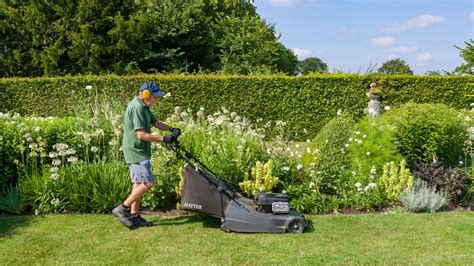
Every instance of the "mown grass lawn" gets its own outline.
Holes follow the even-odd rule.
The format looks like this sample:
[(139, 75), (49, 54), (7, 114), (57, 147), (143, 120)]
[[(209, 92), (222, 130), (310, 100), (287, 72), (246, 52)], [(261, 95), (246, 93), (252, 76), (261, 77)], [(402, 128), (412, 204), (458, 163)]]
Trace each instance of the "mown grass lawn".
[(0, 260), (2, 265), (58, 264), (167, 264), (174, 265), (193, 264), (197, 265), (208, 264), (220, 265), (305, 264), (436, 264), (465, 265), (474, 263), (474, 212), (445, 212), (444, 213), (422, 214), (399, 213), (379, 214), (306, 216), (312, 222), (313, 228), (303, 234), (249, 234), (225, 233), (219, 229), (220, 221), (216, 218), (201, 216), (184, 216), (173, 218), (160, 218), (156, 216), (144, 216), (155, 222), (157, 226), (130, 231), (121, 226), (113, 215), (78, 215), (14, 216), (0, 216)]

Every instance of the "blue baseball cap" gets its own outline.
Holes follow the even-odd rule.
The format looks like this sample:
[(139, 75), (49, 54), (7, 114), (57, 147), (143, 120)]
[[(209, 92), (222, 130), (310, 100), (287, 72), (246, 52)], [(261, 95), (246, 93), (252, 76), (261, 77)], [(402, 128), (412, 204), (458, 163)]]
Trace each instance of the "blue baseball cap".
[(149, 90), (154, 97), (162, 97), (166, 94), (164, 92), (160, 91), (160, 89), (158, 85), (150, 81), (149, 82), (145, 82), (141, 87), (139, 91), (142, 92), (145, 90)]

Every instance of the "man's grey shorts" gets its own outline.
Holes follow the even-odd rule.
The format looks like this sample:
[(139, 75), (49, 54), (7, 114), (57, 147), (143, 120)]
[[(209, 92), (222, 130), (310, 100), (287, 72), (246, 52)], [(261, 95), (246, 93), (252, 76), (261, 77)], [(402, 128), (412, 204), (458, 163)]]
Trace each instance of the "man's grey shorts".
[(133, 183), (150, 183), (155, 181), (154, 177), (151, 170), (151, 164), (150, 160), (147, 160), (136, 163), (129, 164), (130, 169), (131, 181)]

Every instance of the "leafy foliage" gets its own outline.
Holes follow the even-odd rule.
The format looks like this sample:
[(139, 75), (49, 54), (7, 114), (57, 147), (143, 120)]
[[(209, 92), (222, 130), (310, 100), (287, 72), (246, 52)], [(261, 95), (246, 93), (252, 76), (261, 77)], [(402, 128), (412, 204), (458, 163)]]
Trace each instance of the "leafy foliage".
[[(455, 108), (467, 108), (470, 104), (469, 94), (471, 90), (469, 84), (473, 81), (473, 77), (458, 77), (376, 76), (342, 75), (309, 75), (298, 77), (270, 76), (257, 76), (177, 75), (149, 75), (117, 77), (119, 76), (93, 76), (25, 79), (1, 79), (0, 112), (17, 112), (23, 115), (50, 116), (77, 116), (77, 110), (92, 110), (97, 98), (121, 105), (124, 110), (127, 99), (131, 99), (143, 82), (153, 80), (164, 90), (173, 94), (152, 109), (159, 114), (158, 118), (163, 119), (173, 114), (175, 106), (181, 106), (185, 109), (198, 110), (202, 105), (210, 114), (219, 111), (223, 105), (245, 117), (258, 127), (264, 128), (267, 137), (275, 137), (277, 133), (272, 130), (274, 126), (265, 127), (268, 122), (272, 126), (278, 121), (284, 122), (285, 138), (293, 140), (304, 140), (313, 138), (320, 129), (333, 118), (338, 109), (347, 110), (356, 119), (362, 116), (367, 105), (366, 92), (371, 81), (375, 81), (383, 90), (383, 103), (395, 107), (411, 101), (422, 103), (432, 102), (445, 104)], [(92, 86), (91, 90), (83, 89), (88, 85)]]
[(21, 194), (21, 187), (18, 185), (14, 186), (11, 186), (5, 189), (4, 187), (3, 192), (4, 193), (0, 193), (0, 210), (15, 214), (21, 214), (24, 208), (24, 206)]
[(469, 177), (466, 173), (459, 169), (447, 167), (443, 167), (439, 162), (437, 163), (430, 162), (428, 163), (417, 163), (415, 164), (413, 173), (414, 177), (424, 181), (429, 185), (444, 193), (448, 199), (449, 202), (454, 205), (458, 203), (463, 193), (466, 189), (469, 181)]
[(299, 62), (298, 66), (299, 72), (303, 75), (309, 74), (310, 73), (326, 73), (328, 72), (328, 68), (327, 64), (323, 62), (320, 58), (314, 57), (309, 57)]
[(84, 164), (83, 163), (70, 165), (64, 167), (58, 172), (58, 176), (54, 177), (48, 169), (37, 175), (29, 176), (21, 180), (22, 190), (22, 195), (26, 204), (32, 208), (36, 213), (83, 212), (91, 212), (96, 213), (109, 211), (125, 199), (130, 191), (131, 186), (128, 167), (124, 164), (120, 162), (113, 162), (107, 163), (103, 162)]
[(398, 201), (401, 195), (405, 194), (410, 190), (413, 185), (413, 178), (410, 174), (410, 170), (406, 168), (406, 162), (402, 159), (400, 162), (400, 168), (393, 161), (386, 164), (383, 168), (383, 173), (381, 177), (381, 183), (383, 184), (385, 191), (388, 200), (394, 201)]
[[(260, 18), (251, 2), (238, 0), (226, 1), (130, 1), (99, 2), (91, 0), (73, 0), (69, 1), (35, 2), (7, 1), (0, 4), (0, 13), (2, 17), (2, 53), (0, 57), (0, 77), (23, 76), (55, 76), (69, 74), (99, 74), (110, 73), (123, 74), (159, 72), (205, 72), (228, 71), (235, 73), (242, 73), (264, 67), (272, 73), (279, 72), (294, 73), (297, 59), (292, 52), (278, 41), (273, 28)], [(235, 48), (245, 60), (239, 61), (235, 55), (230, 55)], [(247, 48), (239, 49), (239, 44), (245, 44)], [(230, 63), (234, 68), (229, 68)]]
[(467, 139), (467, 127), (463, 122), (463, 118), (458, 111), (441, 104), (419, 104), (409, 103), (384, 114), (380, 123), (389, 128), (393, 128), (396, 148), (406, 158), (408, 167), (413, 167), (415, 162), (429, 162), (434, 158), (446, 166), (456, 166), (461, 159), (465, 156), (463, 150), (464, 144)]
[(434, 187), (430, 187), (426, 182), (418, 179), (416, 179), (414, 185), (408, 193), (400, 198), (401, 201), (408, 210), (412, 212), (423, 212), (427, 211), (431, 212), (435, 212), (441, 208), (445, 204), (445, 200), (444, 196), (440, 193), (438, 193)]
[(408, 64), (403, 60), (396, 58), (398, 59), (392, 59), (385, 62), (377, 71), (377, 73), (384, 74), (393, 75), (398, 74), (396, 75), (405, 74), (412, 75), (413, 73)]
[(263, 164), (259, 161), (257, 161), (255, 166), (251, 170), (251, 174), (245, 174), (243, 182), (240, 182), (239, 185), (247, 195), (252, 196), (256, 195), (257, 193), (264, 192), (271, 192), (273, 187), (277, 184), (279, 180), (278, 177), (273, 176), (273, 161), (269, 160), (267, 163)]
[(350, 113), (344, 112), (340, 116), (336, 116), (323, 127), (311, 143), (308, 152), (304, 153), (303, 157), (306, 167), (313, 169), (316, 173), (316, 180), (318, 180), (319, 186), (321, 193), (335, 195), (336, 193), (335, 188), (341, 188), (346, 181), (341, 178), (345, 175), (342, 173), (350, 168), (350, 160), (345, 146), (352, 133), (355, 123)]
[(465, 42), (466, 47), (464, 48), (460, 48), (462, 47), (455, 46), (459, 51), (460, 49), (460, 55), (464, 60), (466, 63), (459, 66), (454, 70), (455, 73), (462, 74), (468, 74), (473, 75), (474, 73), (474, 40), (470, 38), (470, 40)]

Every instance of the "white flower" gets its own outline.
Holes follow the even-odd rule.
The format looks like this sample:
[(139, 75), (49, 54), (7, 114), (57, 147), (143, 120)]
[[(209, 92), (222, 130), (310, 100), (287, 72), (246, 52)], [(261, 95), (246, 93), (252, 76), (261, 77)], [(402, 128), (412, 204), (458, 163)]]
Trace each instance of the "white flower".
[(118, 143), (117, 142), (116, 140), (113, 140), (109, 141), (109, 143), (110, 146), (114, 146)]
[(463, 161), (459, 161), (459, 165), (463, 166), (462, 165), (465, 163)]
[(376, 187), (376, 184), (372, 182), (367, 185), (370, 187), (374, 187), (372, 188)]
[(310, 139), (307, 139), (306, 142), (309, 143), (311, 142)]
[(355, 134), (358, 135), (360, 134), (360, 131), (356, 131)]
[(355, 187), (359, 188), (363, 185), (361, 183), (357, 182), (356, 184), (355, 182)]
[(172, 93), (171, 95), (171, 92), (168, 92), (162, 97), (165, 98), (171, 97)]
[(364, 134), (363, 137), (364, 138), (366, 138), (368, 136)]
[(349, 142), (352, 142), (353, 140), (353, 138), (351, 136), (349, 139)]
[(297, 166), (297, 170), (299, 170), (303, 169), (303, 165), (299, 164)]
[(50, 152), (48, 156), (51, 158), (55, 158), (57, 155), (58, 154), (54, 152)]
[(296, 143), (295, 148), (299, 148), (300, 146), (301, 145), (297, 144)]
[(373, 165), (370, 171), (370, 174), (376, 174), (376, 167), (374, 166)]
[(71, 157), (67, 158), (67, 161), (71, 163), (75, 163), (79, 160), (78, 159), (77, 157)]
[(311, 181), (309, 185), (310, 188), (313, 188), (314, 186), (314, 182)]
[(57, 180), (59, 178), (59, 174), (55, 173), (51, 174), (50, 178), (53, 180)]
[(281, 168), (283, 169), (281, 170), (288, 171), (291, 169), (287, 166)]
[(340, 109), (338, 109), (337, 112), (337, 116), (340, 116), (342, 114), (342, 110)]
[(55, 166), (60, 166), (61, 164), (61, 160), (55, 159), (52, 161), (52, 165)]
[(91, 151), (95, 153), (96, 152), (98, 151), (98, 148), (94, 146), (92, 146), (91, 149)]
[(315, 154), (319, 153), (319, 150), (318, 149), (314, 149), (313, 152), (313, 154)]
[(307, 153), (311, 153), (311, 149), (308, 147), (307, 146), (306, 151)]
[(73, 149), (70, 149), (66, 150), (65, 154), (68, 155), (72, 155), (76, 153), (77, 152)]
[(384, 106), (384, 110), (388, 111), (392, 108), (391, 107), (387, 105), (388, 106)]
[(58, 167), (51, 167), (50, 170), (51, 173), (54, 173), (60, 170), (59, 169)]
[(361, 140), (357, 140), (357, 143), (360, 144), (363, 142)]
[(349, 144), (345, 144), (345, 147), (349, 147)]
[(5, 116), (5, 114), (1, 112), (0, 113), (0, 118), (4, 118)]
[(40, 129), (40, 127), (38, 126), (37, 127), (36, 126), (34, 130), (36, 131), (39, 131)]
[(366, 156), (370, 156), (371, 153), (369, 152), (365, 153), (368, 155)]
[(88, 85), (84, 88), (87, 90), (91, 90), (92, 88), (92, 86), (90, 85)]
[(58, 198), (53, 198), (55, 199), (51, 200), (51, 204), (54, 206), (57, 206), (59, 203), (60, 202)]

